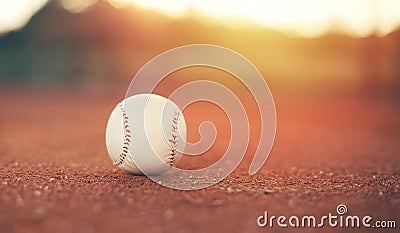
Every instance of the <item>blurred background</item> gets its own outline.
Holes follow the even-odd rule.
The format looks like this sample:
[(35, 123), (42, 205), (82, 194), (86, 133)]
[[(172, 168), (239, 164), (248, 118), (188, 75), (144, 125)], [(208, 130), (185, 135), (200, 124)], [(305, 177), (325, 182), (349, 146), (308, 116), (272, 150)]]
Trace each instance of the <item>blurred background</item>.
[(223, 46), (242, 54), (257, 66), (267, 80), (273, 94), (291, 96), (332, 93), (336, 95), (345, 93), (398, 99), (400, 91), (400, 2), (394, 0), (300, 1), (221, 1), (217, 3), (212, 1), (104, 0), (0, 0), (0, 82), (3, 87), (45, 88), (52, 87), (101, 90), (114, 89), (124, 92), (135, 73), (151, 58), (169, 49), (193, 43), (209, 43)]
[[(256, 217), (267, 209), (275, 214), (321, 215), (334, 210), (339, 203), (347, 204), (352, 214), (371, 215), (379, 219), (394, 219), (399, 216), (400, 190), (399, 144), (400, 134), (400, 0), (245, 0), (239, 1), (217, 0), (0, 0), (0, 232), (88, 232), (132, 232), (132, 228), (142, 232), (244, 232), (265, 231), (255, 224)], [(239, 96), (249, 116), (250, 140), (244, 160), (231, 176), (216, 186), (193, 192), (179, 193), (156, 184), (143, 177), (131, 176), (114, 166), (107, 154), (104, 137), (108, 118), (115, 105), (123, 98), (132, 78), (146, 62), (169, 49), (194, 43), (219, 45), (240, 53), (256, 66), (267, 81), (275, 102), (277, 117), (277, 131), (272, 151), (264, 167), (255, 176), (248, 176), (248, 168), (258, 147), (262, 122), (269, 127), (270, 119), (261, 121), (256, 103), (247, 89), (227, 72), (205, 67), (193, 67), (175, 72), (162, 81), (155, 91), (166, 96), (187, 82), (203, 79), (220, 82)], [(200, 140), (198, 126), (208, 120), (216, 125), (218, 136), (210, 150), (198, 157), (184, 156), (177, 166), (187, 169), (206, 167), (219, 159), (230, 144), (230, 121), (224, 111), (216, 105), (199, 102), (184, 110), (189, 143)], [(325, 228), (327, 233), (353, 229)], [(209, 90), (202, 91), (206, 98)]]

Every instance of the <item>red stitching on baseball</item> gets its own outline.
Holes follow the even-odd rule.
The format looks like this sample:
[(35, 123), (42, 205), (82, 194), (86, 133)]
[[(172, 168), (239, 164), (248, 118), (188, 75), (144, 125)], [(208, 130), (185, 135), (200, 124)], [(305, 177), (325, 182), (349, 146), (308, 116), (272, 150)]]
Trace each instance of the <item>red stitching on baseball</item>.
[(169, 161), (169, 165), (172, 166), (175, 160), (176, 154), (176, 149), (178, 142), (178, 134), (176, 134), (178, 129), (178, 125), (179, 113), (178, 111), (175, 111), (172, 122), (171, 127), (172, 127), (171, 132), (172, 139), (169, 139), (170, 145)]
[(122, 112), (123, 118), (124, 137), (124, 141), (121, 154), (119, 156), (119, 160), (114, 162), (114, 164), (118, 166), (122, 165), (126, 158), (129, 151), (129, 147), (131, 140), (130, 141), (131, 136), (130, 125), (129, 127), (128, 121), (128, 117), (124, 110), (123, 105), (121, 104), (117, 105), (119, 106)]

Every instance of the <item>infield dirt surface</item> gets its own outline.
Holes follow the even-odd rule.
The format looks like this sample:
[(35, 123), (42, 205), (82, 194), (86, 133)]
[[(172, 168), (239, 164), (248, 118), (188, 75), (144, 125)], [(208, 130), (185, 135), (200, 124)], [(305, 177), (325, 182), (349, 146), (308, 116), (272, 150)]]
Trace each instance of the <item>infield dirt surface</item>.
[[(0, 94), (0, 233), (27, 232), (186, 232), (284, 232), (288, 231), (359, 232), (398, 232), (398, 229), (334, 228), (327, 226), (320, 228), (281, 228), (277, 226), (262, 228), (257, 226), (256, 219), (266, 211), (272, 215), (299, 216), (336, 214), (336, 205), (345, 204), (348, 209), (348, 214), (361, 216), (370, 215), (376, 220), (396, 220), (400, 226), (400, 153), (400, 103), (376, 98), (347, 97), (297, 100), (275, 97), (278, 118), (276, 140), (272, 151), (264, 167), (254, 176), (246, 175), (252, 157), (247, 155), (239, 167), (224, 181), (205, 189), (194, 191), (178, 191), (162, 187), (143, 176), (132, 176), (115, 167), (107, 155), (104, 138), (107, 119), (115, 104), (123, 98), (118, 94), (58, 91), (51, 92), (2, 90)], [(219, 157), (217, 147), (199, 158), (183, 160), (180, 166), (185, 167), (204, 166)], [(194, 114), (185, 117), (196, 119)]]

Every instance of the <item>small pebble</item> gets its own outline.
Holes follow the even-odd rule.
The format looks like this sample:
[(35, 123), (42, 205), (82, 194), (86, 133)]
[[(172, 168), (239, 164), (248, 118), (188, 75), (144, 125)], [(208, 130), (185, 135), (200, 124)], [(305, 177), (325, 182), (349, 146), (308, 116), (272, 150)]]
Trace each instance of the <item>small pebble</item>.
[(40, 197), (41, 196), (41, 192), (39, 190), (35, 190), (34, 193), (33, 193), (36, 198)]
[(274, 191), (269, 189), (265, 189), (264, 191), (263, 189), (263, 194), (268, 194), (266, 195), (274, 193)]

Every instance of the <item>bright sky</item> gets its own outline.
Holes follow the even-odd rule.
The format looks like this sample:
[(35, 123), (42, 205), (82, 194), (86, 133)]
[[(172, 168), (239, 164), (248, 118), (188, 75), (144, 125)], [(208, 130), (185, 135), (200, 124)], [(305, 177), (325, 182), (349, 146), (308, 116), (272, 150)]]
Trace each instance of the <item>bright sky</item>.
[[(355, 36), (366, 36), (375, 32), (379, 35), (385, 35), (400, 27), (400, 0), (243, 0), (239, 1), (225, 0), (114, 0), (108, 0), (114, 7), (121, 7), (132, 4), (142, 7), (156, 10), (167, 14), (172, 17), (179, 17), (184, 16), (189, 12), (196, 12), (210, 16), (210, 19), (217, 20), (227, 24), (235, 24), (242, 19), (269, 27), (304, 36), (318, 36), (333, 28), (338, 31)], [(48, 0), (0, 0), (0, 33), (22, 27), (30, 18)], [(73, 12), (80, 12), (98, 0), (61, 0), (65, 8)]]

